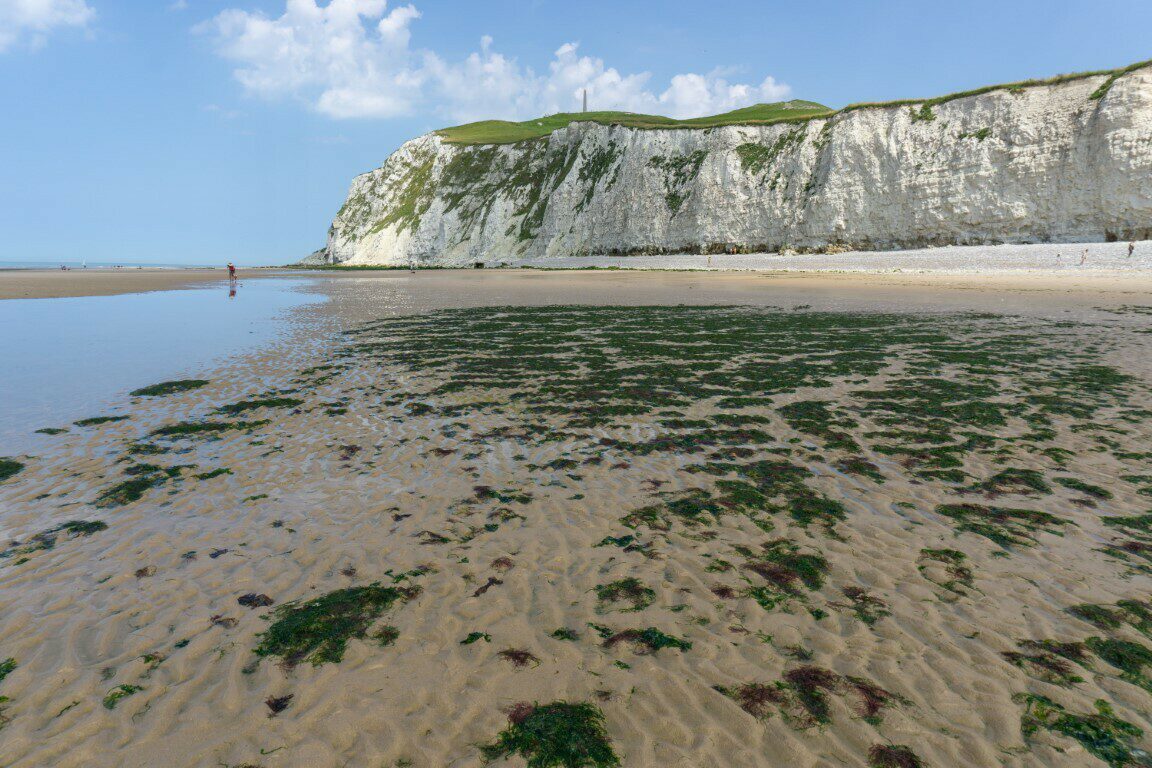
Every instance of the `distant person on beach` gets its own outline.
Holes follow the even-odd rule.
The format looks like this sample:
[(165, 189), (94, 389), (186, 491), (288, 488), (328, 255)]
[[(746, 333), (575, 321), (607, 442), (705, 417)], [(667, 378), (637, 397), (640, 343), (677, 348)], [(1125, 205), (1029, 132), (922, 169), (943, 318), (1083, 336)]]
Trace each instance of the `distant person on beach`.
[(1078, 265), (1084, 265), (1088, 256), (1089, 250), (1085, 249), (1082, 254), (1081, 259)]
[(1135, 241), (1128, 243), (1128, 249), (1127, 254), (1130, 259), (1132, 257), (1135, 249)]
[(230, 261), (227, 265), (229, 277), (230, 280), (236, 280), (236, 271), (234, 266)]

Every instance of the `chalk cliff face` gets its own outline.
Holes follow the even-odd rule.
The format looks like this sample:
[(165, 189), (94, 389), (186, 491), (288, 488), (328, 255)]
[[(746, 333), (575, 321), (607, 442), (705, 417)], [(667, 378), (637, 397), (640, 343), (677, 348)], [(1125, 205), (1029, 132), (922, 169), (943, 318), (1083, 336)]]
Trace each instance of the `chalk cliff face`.
[(539, 257), (618, 253), (709, 252), (734, 244), (744, 249), (817, 248), (838, 244), (877, 249), (930, 245), (1152, 239), (1152, 68), (1144, 67), (1113, 78), (1103, 75), (1025, 88), (1006, 88), (943, 102), (856, 108), (804, 122), (697, 129), (639, 129), (579, 122), (541, 139), (506, 145), (459, 146), (431, 134), (406, 143), (378, 169), (357, 178), (330, 231), (327, 248), (313, 258), (334, 263), (455, 265)]

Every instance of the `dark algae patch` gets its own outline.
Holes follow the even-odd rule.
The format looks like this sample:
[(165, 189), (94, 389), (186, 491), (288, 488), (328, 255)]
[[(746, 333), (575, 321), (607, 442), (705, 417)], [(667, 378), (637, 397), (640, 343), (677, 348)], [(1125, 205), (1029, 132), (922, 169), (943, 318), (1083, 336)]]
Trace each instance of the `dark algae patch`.
[(140, 388), (131, 392), (130, 395), (136, 397), (161, 397), (195, 390), (210, 384), (208, 380), (192, 379), (186, 380), (177, 380), (160, 383)]
[(295, 398), (273, 397), (239, 402), (221, 407), (217, 410), (224, 415), (237, 415), (247, 411), (265, 408), (294, 408), (303, 404), (303, 400)]
[(0, 551), (0, 559), (18, 558), (17, 562), (21, 562), (34, 552), (54, 549), (60, 541), (62, 534), (70, 539), (86, 537), (108, 529), (107, 524), (101, 521), (87, 521), (73, 520), (42, 531), (21, 542), (10, 542), (9, 546)]
[(289, 668), (307, 660), (314, 666), (342, 661), (349, 640), (365, 638), (373, 622), (394, 605), (414, 597), (420, 592), (418, 587), (383, 587), (374, 584), (367, 586), (342, 589), (305, 602), (287, 603), (274, 611), (272, 624), (261, 636), (254, 653), (260, 656), (277, 656)]
[(946, 590), (960, 594), (974, 588), (974, 575), (971, 567), (967, 565), (968, 556), (959, 550), (947, 548), (925, 548), (920, 551), (918, 569), (923, 576)]
[(868, 768), (924, 768), (924, 764), (910, 747), (902, 745), (877, 744), (870, 747), (868, 755)]
[(599, 708), (590, 703), (557, 701), (547, 704), (518, 704), (509, 711), (509, 725), (494, 742), (480, 747), (485, 760), (491, 761), (510, 756), (517, 756), (526, 760), (527, 768), (613, 768), (621, 763), (613, 748), (605, 726), (604, 715)]
[(778, 708), (787, 723), (797, 730), (803, 730), (832, 722), (831, 696), (844, 696), (856, 716), (873, 725), (879, 725), (882, 721), (885, 710), (893, 706), (907, 703), (903, 698), (863, 678), (847, 676), (813, 665), (804, 665), (785, 672), (781, 679), (774, 683), (752, 683), (731, 687), (717, 686), (716, 690), (735, 701), (741, 708), (758, 719), (768, 719), (773, 707)]
[(14, 658), (10, 657), (0, 663), (0, 683), (12, 672), (16, 669), (18, 665)]
[(1060, 535), (1061, 529), (1067, 522), (1045, 512), (1040, 511), (973, 504), (947, 504), (936, 507), (936, 513), (955, 521), (957, 532), (971, 532), (989, 539), (1003, 547), (1022, 546), (1032, 546), (1036, 544), (1036, 533), (1045, 532)]
[(1152, 760), (1147, 753), (1133, 746), (1132, 742), (1142, 737), (1144, 731), (1135, 725), (1118, 717), (1107, 702), (1101, 699), (1094, 703), (1095, 711), (1090, 713), (1072, 712), (1049, 698), (1035, 694), (1017, 694), (1014, 700), (1026, 706), (1021, 719), (1021, 730), (1026, 739), (1044, 731), (1076, 740), (1089, 753), (1113, 768), (1145, 768), (1152, 765)]
[[(628, 577), (607, 584), (596, 586), (595, 592), (600, 605), (598, 610), (605, 611), (611, 610), (632, 611), (639, 611), (651, 605), (655, 598), (655, 592), (634, 577)], [(619, 603), (624, 603), (623, 607), (618, 607)]]
[(103, 705), (105, 709), (113, 710), (124, 699), (136, 694), (144, 689), (140, 686), (131, 684), (122, 684), (115, 687), (108, 692), (103, 699)]
[(98, 496), (95, 502), (97, 507), (106, 508), (123, 506), (141, 499), (147, 491), (164, 484), (168, 478), (164, 473), (153, 472), (126, 480), (107, 489)]
[(240, 431), (252, 429), (265, 425), (268, 421), (235, 421), (233, 422), (184, 422), (159, 428), (152, 433), (153, 436), (175, 438), (205, 435), (215, 435), (232, 431)]
[(94, 426), (128, 420), (130, 416), (102, 416), (87, 418), (73, 422), (75, 426), (83, 427)]
[(7, 458), (0, 458), (0, 483), (13, 477), (25, 468), (24, 464), (13, 459)]
[(603, 645), (608, 649), (622, 643), (631, 645), (638, 654), (645, 655), (655, 653), (664, 648), (673, 648), (685, 652), (692, 648), (692, 643), (686, 640), (669, 635), (654, 627), (643, 629), (628, 629), (613, 634), (605, 639)]

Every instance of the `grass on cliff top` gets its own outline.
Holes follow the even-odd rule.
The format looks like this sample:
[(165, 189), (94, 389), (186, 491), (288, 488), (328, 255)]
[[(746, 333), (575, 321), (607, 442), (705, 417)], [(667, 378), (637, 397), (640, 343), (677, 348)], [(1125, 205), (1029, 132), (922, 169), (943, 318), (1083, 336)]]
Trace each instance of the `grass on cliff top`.
[(1004, 89), (1016, 93), (1026, 88), (1055, 85), (1097, 76), (1107, 76), (1107, 80), (1090, 96), (1094, 100), (1102, 98), (1117, 78), (1130, 72), (1152, 65), (1152, 59), (1115, 69), (1063, 74), (1048, 79), (1033, 79), (987, 86), (930, 98), (853, 103), (837, 111), (815, 102), (798, 100), (755, 105), (719, 115), (680, 120), (659, 116), (613, 111), (597, 111), (585, 113), (561, 113), (519, 123), (497, 120), (482, 121), (440, 130), (437, 134), (447, 143), (467, 145), (507, 144), (546, 137), (556, 130), (581, 121), (643, 129), (710, 128), (731, 125), (758, 125), (788, 122), (801, 122), (862, 109), (893, 107), (907, 105), (935, 106), (959, 99)]
[(666, 128), (708, 128), (726, 125), (771, 123), (783, 120), (831, 114), (833, 110), (814, 102), (794, 100), (787, 102), (760, 104), (715, 116), (681, 120), (660, 116), (614, 111), (596, 111), (585, 113), (561, 113), (519, 123), (496, 120), (483, 121), (440, 130), (438, 134), (448, 143), (465, 144), (505, 144), (545, 137), (555, 131), (580, 121), (645, 129)]

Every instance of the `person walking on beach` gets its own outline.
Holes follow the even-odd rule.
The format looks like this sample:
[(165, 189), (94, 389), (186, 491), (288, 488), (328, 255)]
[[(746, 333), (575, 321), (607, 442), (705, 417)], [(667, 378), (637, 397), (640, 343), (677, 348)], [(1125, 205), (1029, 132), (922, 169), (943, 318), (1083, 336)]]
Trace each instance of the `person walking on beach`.
[(227, 266), (229, 278), (230, 281), (234, 281), (236, 278), (236, 271), (233, 263), (229, 262)]
[(1128, 244), (1127, 254), (1130, 259), (1133, 255), (1135, 247), (1135, 242), (1133, 241)]

